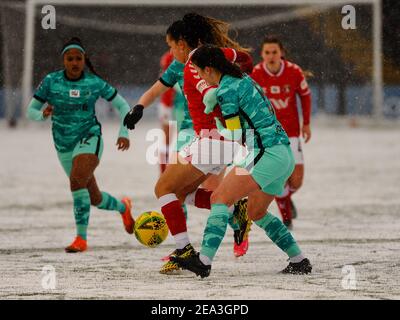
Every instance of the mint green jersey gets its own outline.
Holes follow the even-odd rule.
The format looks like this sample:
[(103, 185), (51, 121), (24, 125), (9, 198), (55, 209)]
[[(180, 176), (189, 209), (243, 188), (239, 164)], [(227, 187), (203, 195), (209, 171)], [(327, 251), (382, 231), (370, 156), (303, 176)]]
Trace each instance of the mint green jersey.
[(52, 118), (52, 129), (53, 137), (56, 149), (60, 152), (67, 152), (73, 150), (77, 143), (83, 138), (94, 135), (101, 135), (101, 126), (96, 117), (95, 112), (95, 103), (101, 97), (109, 101), (113, 100), (117, 94), (117, 90), (99, 77), (91, 73), (83, 72), (81, 77), (76, 80), (71, 80), (67, 78), (64, 70), (49, 73), (43, 80), (34, 94), (34, 98), (43, 103), (46, 102), (54, 107)]
[(251, 78), (245, 75), (241, 79), (224, 74), (216, 91), (218, 104), (219, 104), (224, 118), (227, 119), (239, 116), (242, 129), (245, 136), (245, 142), (249, 150), (255, 149), (264, 150), (275, 145), (284, 144), (289, 145), (289, 140), (287, 135), (275, 115), (273, 107), (261, 89)]
[[(174, 87), (177, 83), (181, 92), (183, 92), (183, 76), (184, 64), (174, 59), (173, 61), (161, 76), (159, 80), (162, 84), (168, 87)], [(192, 128), (193, 127), (192, 120), (189, 113), (187, 101), (182, 94), (182, 98), (179, 101), (181, 107), (182, 105), (183, 117), (182, 121), (180, 125), (180, 130)]]

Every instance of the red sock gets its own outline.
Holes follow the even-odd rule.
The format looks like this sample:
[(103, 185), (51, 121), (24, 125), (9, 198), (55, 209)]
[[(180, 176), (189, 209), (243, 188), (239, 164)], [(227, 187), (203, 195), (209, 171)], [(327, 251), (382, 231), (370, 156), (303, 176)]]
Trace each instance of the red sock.
[(199, 188), (196, 190), (194, 204), (197, 208), (210, 209), (211, 209), (210, 196), (211, 198), (212, 191), (207, 190), (202, 188)]
[(290, 204), (290, 196), (291, 198), (290, 192), (287, 196), (283, 197), (275, 197), (279, 210), (282, 216), (283, 221), (288, 221), (292, 220), (292, 212)]
[(174, 200), (170, 202), (161, 207), (161, 210), (165, 218), (170, 231), (173, 236), (180, 233), (188, 231), (187, 230), (186, 221), (183, 209), (181, 204), (179, 200)]

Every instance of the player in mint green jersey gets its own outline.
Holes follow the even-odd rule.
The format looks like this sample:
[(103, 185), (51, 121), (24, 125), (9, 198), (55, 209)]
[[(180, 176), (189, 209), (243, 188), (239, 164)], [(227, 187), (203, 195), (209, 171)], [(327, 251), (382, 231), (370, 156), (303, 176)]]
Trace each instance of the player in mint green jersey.
[[(116, 89), (98, 76), (86, 55), (84, 47), (78, 38), (72, 38), (63, 46), (62, 54), (64, 69), (48, 74), (43, 80), (36, 91), (28, 107), (27, 116), (30, 120), (43, 121), (51, 116), (53, 138), (58, 157), (70, 181), (70, 188), (72, 193), (76, 228), (76, 238), (65, 250), (69, 252), (81, 252), (87, 250), (87, 231), (91, 204), (101, 209), (120, 212), (126, 232), (133, 234), (134, 220), (131, 214), (132, 201), (128, 198), (118, 200), (108, 193), (99, 190), (95, 177), (94, 172), (100, 161), (103, 149), (101, 126), (96, 117), (95, 110), (95, 103), (99, 98), (103, 98), (110, 102), (119, 112), (121, 123), (117, 142), (118, 150), (124, 151), (128, 149), (130, 145), (128, 131), (122, 124), (124, 118), (130, 108), (125, 99), (117, 93)], [(84, 70), (85, 64), (89, 67), (90, 72)], [(43, 108), (46, 102), (48, 107)]]
[[(209, 45), (204, 45), (196, 50), (192, 57), (192, 61), (199, 75), (210, 85), (218, 85), (216, 92), (216, 100), (220, 106), (226, 127), (220, 122), (219, 118), (215, 118), (218, 130), (226, 139), (240, 141), (245, 136), (244, 142), (248, 150), (248, 154), (243, 162), (232, 170), (213, 193), (211, 197), (211, 213), (208, 219), (203, 238), (202, 247), (200, 253), (186, 257), (172, 257), (181, 267), (189, 270), (204, 278), (210, 274), (212, 261), (225, 234), (230, 213), (228, 209), (234, 202), (248, 195), (248, 215), (267, 235), (277, 246), (289, 256), (290, 263), (281, 273), (302, 274), (311, 273), (312, 267), (309, 260), (305, 258), (295, 240), (285, 225), (276, 217), (267, 211), (275, 196), (282, 192), (287, 179), (293, 172), (295, 161), (290, 147), (288, 137), (276, 118), (273, 107), (263, 93), (262, 89), (249, 77), (243, 74), (238, 67), (227, 60), (220, 48)], [(209, 107), (206, 112), (212, 112)]]

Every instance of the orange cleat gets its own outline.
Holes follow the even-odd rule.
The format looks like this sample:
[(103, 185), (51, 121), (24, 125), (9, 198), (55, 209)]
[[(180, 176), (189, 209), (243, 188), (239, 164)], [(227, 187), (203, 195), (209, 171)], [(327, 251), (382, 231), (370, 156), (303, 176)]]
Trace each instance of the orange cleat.
[(240, 257), (246, 254), (248, 250), (249, 245), (249, 241), (248, 238), (244, 240), (239, 244), (238, 245), (235, 241), (234, 244), (234, 253), (235, 257)]
[(132, 200), (126, 197), (121, 200), (124, 204), (126, 208), (125, 212), (121, 214), (121, 215), (125, 229), (128, 234), (133, 234), (135, 221), (132, 216), (131, 212), (132, 206)]
[(65, 250), (67, 253), (71, 253), (82, 252), (87, 250), (87, 241), (82, 238), (83, 237), (77, 236), (73, 242), (72, 244), (65, 248)]

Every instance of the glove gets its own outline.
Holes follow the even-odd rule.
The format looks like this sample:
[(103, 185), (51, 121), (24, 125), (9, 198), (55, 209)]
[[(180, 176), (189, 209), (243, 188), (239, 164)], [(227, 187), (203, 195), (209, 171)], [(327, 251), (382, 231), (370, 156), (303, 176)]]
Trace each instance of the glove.
[(126, 114), (123, 123), (128, 129), (134, 130), (135, 126), (143, 116), (143, 112), (144, 106), (140, 104), (136, 105)]
[(239, 141), (242, 137), (242, 129), (230, 130), (224, 127), (219, 118), (215, 116), (216, 126), (219, 133), (219, 134), (228, 140), (237, 141)]

